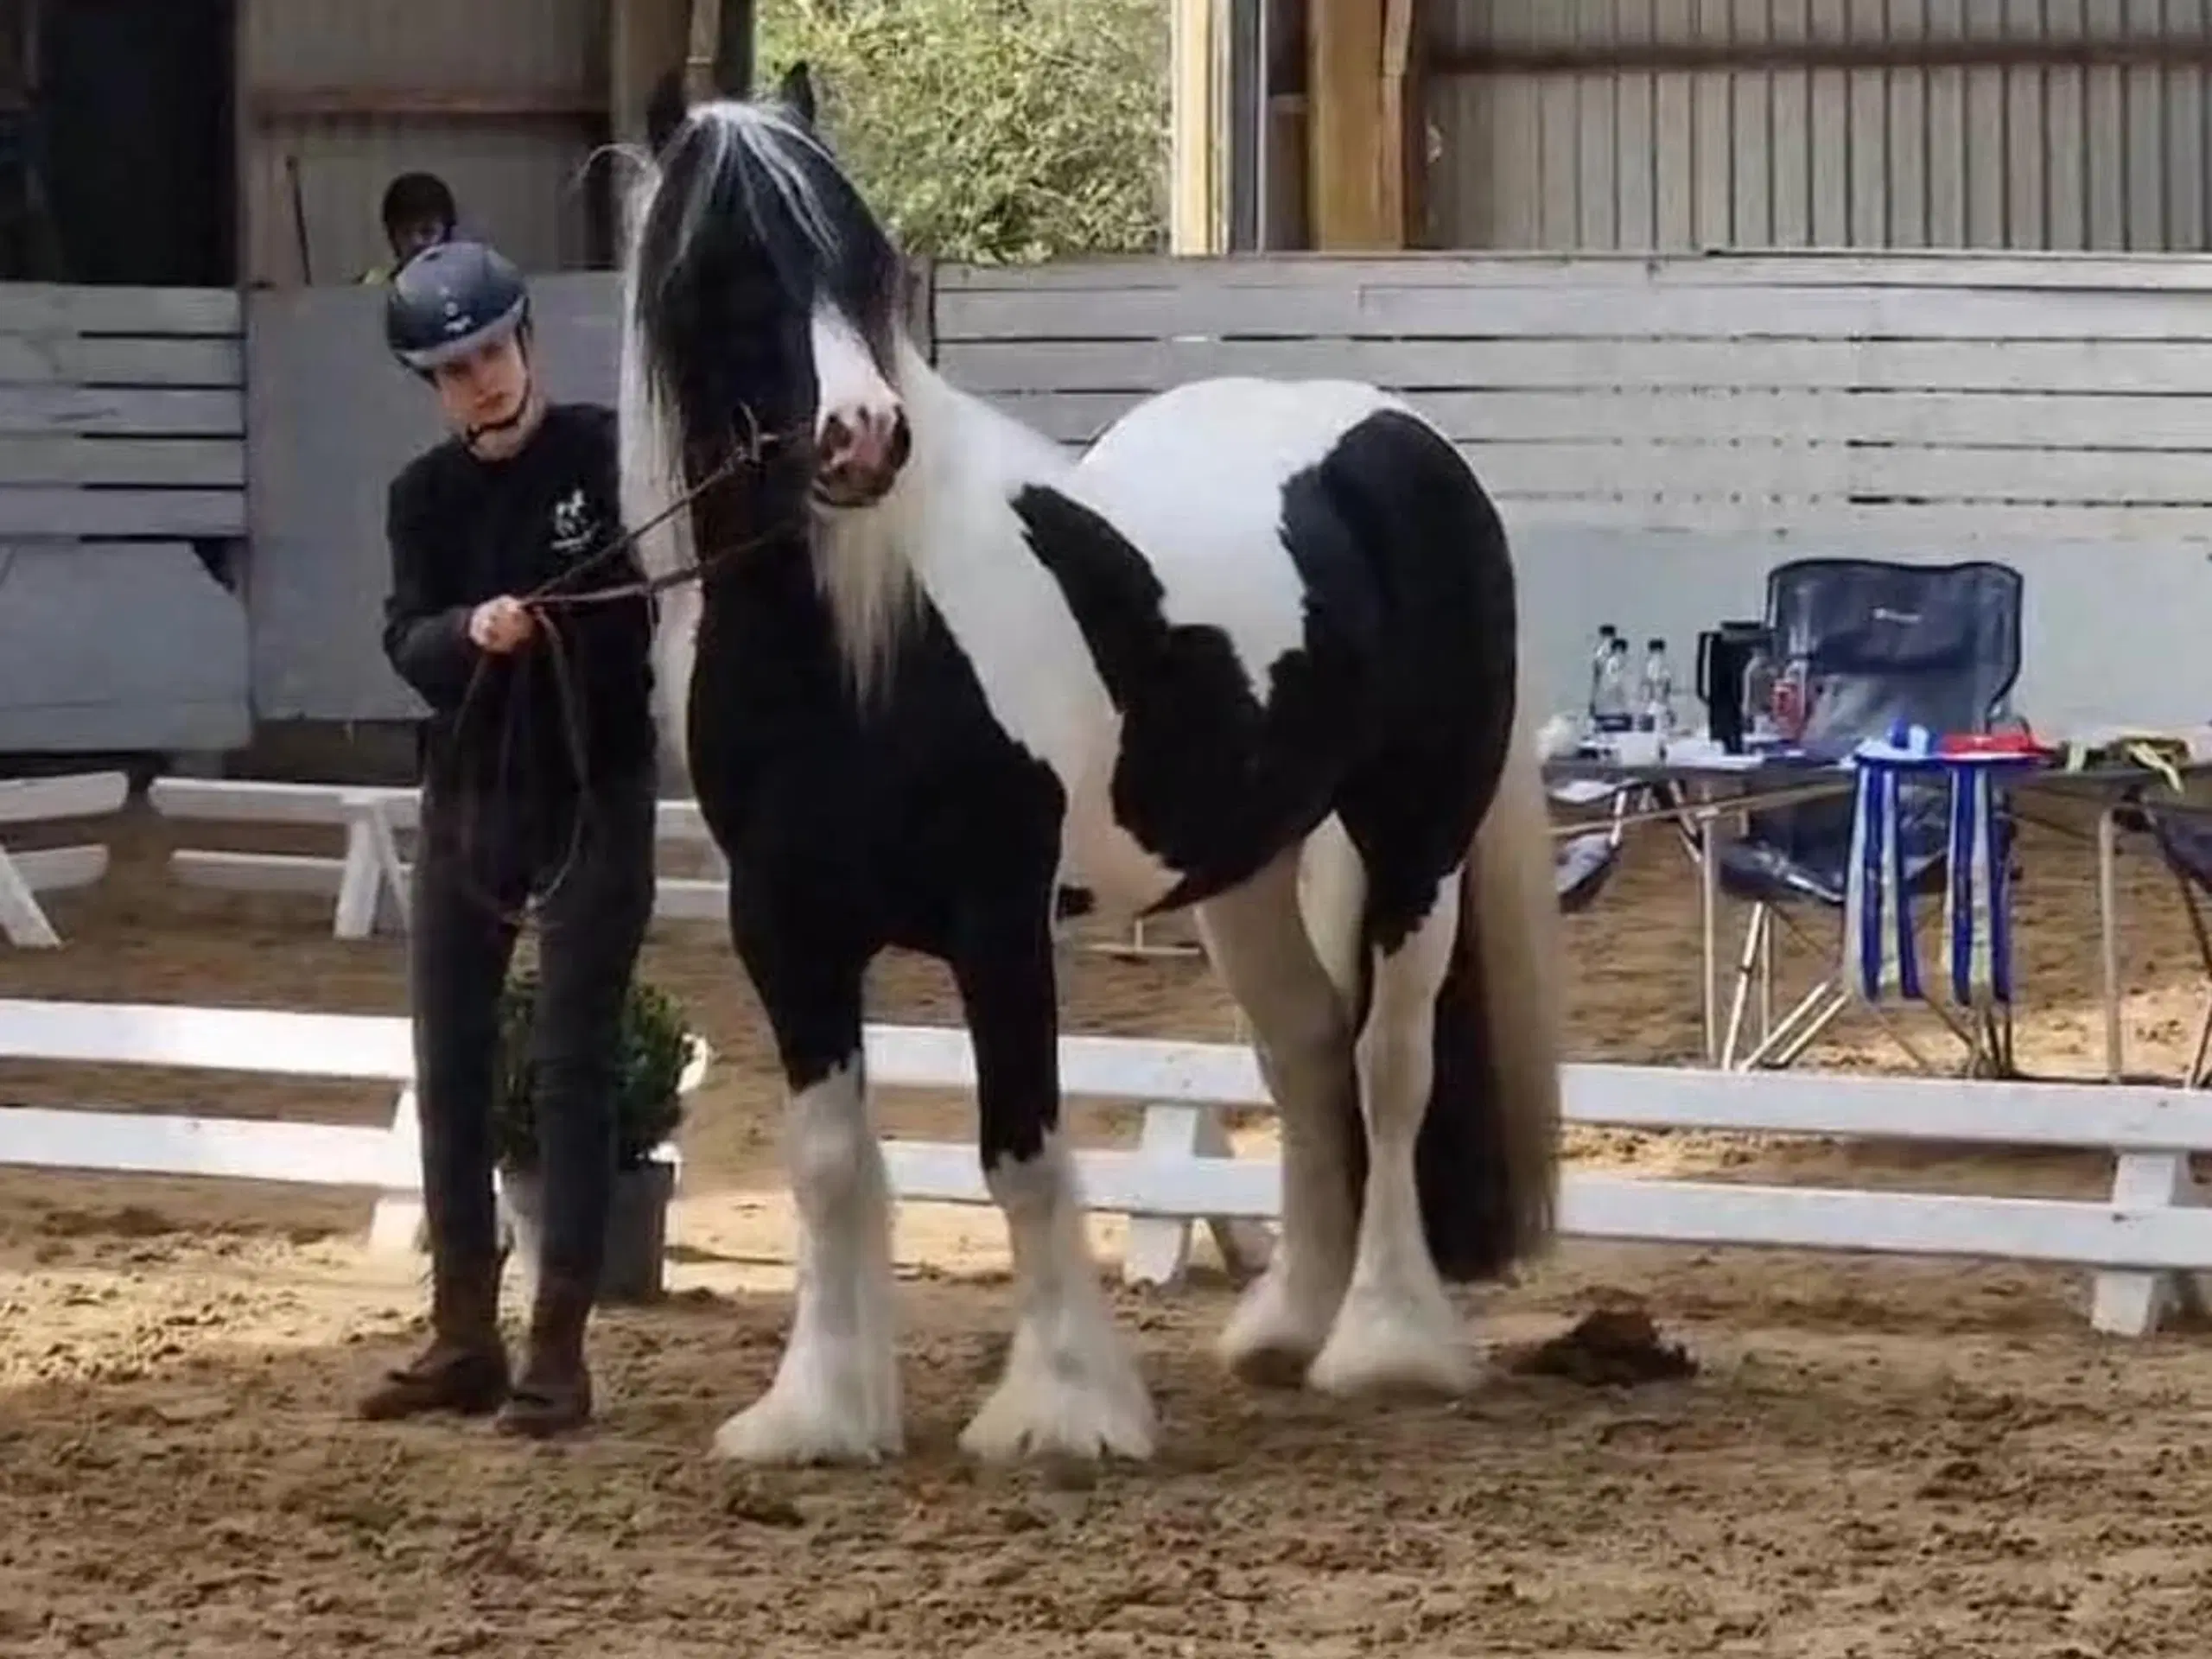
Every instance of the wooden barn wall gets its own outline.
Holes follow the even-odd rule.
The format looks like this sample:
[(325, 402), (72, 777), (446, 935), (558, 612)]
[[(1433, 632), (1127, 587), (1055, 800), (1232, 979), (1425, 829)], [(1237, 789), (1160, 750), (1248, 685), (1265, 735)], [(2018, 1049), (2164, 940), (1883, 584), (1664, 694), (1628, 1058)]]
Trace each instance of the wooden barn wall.
[(2042, 723), (2202, 719), (2212, 687), (2191, 636), (2212, 599), (2212, 267), (2181, 257), (1826, 253), (1793, 256), (1306, 257), (1074, 264), (1028, 270), (940, 270), (937, 282), (938, 358), (950, 378), (1074, 447), (1146, 393), (1209, 373), (1354, 376), (1401, 390), (1459, 445), (1497, 501), (1517, 546), (1531, 671), (1548, 701), (1573, 700), (1588, 639), (1604, 621), (1691, 650), (1697, 629), (1759, 609), (1765, 570), (1788, 556), (1846, 551), (1916, 559), (1989, 556), (2014, 562), (2029, 577), (2030, 638), (2023, 706)]
[(493, 239), (531, 270), (569, 270), (600, 262), (606, 248), (584, 168), (592, 149), (607, 136), (607, 0), (474, 0), (439, 6), (416, 0), (238, 0), (241, 149), (246, 280), (255, 285), (344, 283), (388, 257), (377, 213), (383, 188), (394, 174), (419, 168), (441, 174), (454, 189), (466, 227)]
[(2203, 250), (2212, 222), (2207, 132), (2212, 132), (2212, 7), (2203, 0), (1437, 0), (1427, 45), (1434, 65), (1427, 99), (1433, 150), (1425, 242), (1440, 249), (1681, 250), (1718, 247), (1990, 248), (2158, 251)]
[(246, 601), (239, 588), (239, 550), (246, 526), (246, 450), (238, 296), (229, 290), (0, 284), (0, 752), (221, 748), (244, 741), (250, 730)]
[[(1458, 442), (1497, 500), (1516, 547), (1533, 689), (1549, 702), (1572, 698), (1588, 639), (1603, 620), (1690, 649), (1699, 627), (1756, 610), (1771, 563), (1805, 552), (2009, 559), (2028, 575), (2030, 645), (2023, 706), (2041, 724), (2201, 719), (2212, 689), (2194, 632), (2212, 607), (2212, 268), (2173, 256), (1821, 254), (1784, 256), (1453, 256), (1074, 263), (1026, 270), (938, 268), (932, 298), (938, 362), (949, 378), (1075, 447), (1142, 395), (1205, 373), (1362, 375), (1399, 389)], [(378, 650), (385, 481), (435, 428), (429, 403), (376, 346), (374, 290), (326, 289), (251, 296), (251, 585), (254, 708), (261, 719), (391, 720), (415, 711)], [(613, 276), (575, 272), (542, 282), (540, 337), (556, 396), (611, 398), (614, 376)]]

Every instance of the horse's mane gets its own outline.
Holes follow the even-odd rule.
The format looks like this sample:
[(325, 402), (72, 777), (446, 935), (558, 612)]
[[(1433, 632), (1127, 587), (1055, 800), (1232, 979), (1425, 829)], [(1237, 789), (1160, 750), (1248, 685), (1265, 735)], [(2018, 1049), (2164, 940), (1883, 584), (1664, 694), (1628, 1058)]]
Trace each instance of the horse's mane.
[[(826, 303), (843, 315), (881, 356), (890, 355), (900, 293), (900, 261), (893, 243), (825, 144), (804, 123), (773, 105), (719, 100), (696, 107), (670, 141), (640, 205), (630, 261), (629, 315), (652, 402), (677, 418), (687, 435), (726, 430), (735, 418), (747, 359), (758, 361), (760, 326), (771, 306), (804, 316)], [(761, 291), (764, 271), (778, 291)]]
[[(733, 440), (776, 433), (801, 411), (760, 406), (759, 398), (775, 387), (802, 402), (804, 366), (779, 355), (778, 321), (808, 320), (825, 307), (841, 314), (893, 374), (901, 352), (902, 264), (891, 240), (811, 125), (777, 105), (722, 101), (696, 107), (670, 139), (632, 204), (632, 240), (624, 270), (621, 411), (624, 518), (648, 524), (702, 480)], [(906, 613), (911, 582), (895, 534), (872, 520), (855, 531), (868, 544), (864, 556), (816, 555), (817, 571), (859, 689), (865, 696)], [(639, 540), (640, 557), (649, 573), (671, 575), (695, 558), (690, 512), (672, 512)], [(672, 607), (696, 615), (696, 599)]]

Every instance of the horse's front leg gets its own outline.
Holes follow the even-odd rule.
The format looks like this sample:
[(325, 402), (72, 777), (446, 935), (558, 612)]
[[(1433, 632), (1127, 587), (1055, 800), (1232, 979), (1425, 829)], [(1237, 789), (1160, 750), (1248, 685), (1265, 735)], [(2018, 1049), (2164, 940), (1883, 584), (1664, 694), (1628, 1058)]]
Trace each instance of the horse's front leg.
[(856, 930), (842, 926), (834, 903), (809, 916), (798, 901), (814, 884), (779, 870), (780, 879), (749, 894), (733, 883), (733, 935), (771, 1022), (787, 1084), (787, 1159), (798, 1223), (795, 1318), (773, 1382), (764, 1397), (721, 1424), (713, 1444), (718, 1456), (758, 1463), (873, 1462), (903, 1450), (895, 1329), (888, 1183), (880, 1148), (869, 1118), (861, 1052), (862, 985), (868, 955)]
[(961, 1436), (963, 1448), (984, 1460), (1002, 1461), (1028, 1455), (1150, 1457), (1155, 1442), (1154, 1408), (1133, 1357), (1117, 1331), (1090, 1251), (1070, 1153), (1060, 1130), (1056, 988), (1052, 938), (1052, 891), (1041, 885), (1031, 899), (996, 899), (965, 917), (951, 956), (977, 1064), (980, 1145), (987, 1185), (1007, 1222), (1017, 1300), (1015, 1325), (1001, 1380)]

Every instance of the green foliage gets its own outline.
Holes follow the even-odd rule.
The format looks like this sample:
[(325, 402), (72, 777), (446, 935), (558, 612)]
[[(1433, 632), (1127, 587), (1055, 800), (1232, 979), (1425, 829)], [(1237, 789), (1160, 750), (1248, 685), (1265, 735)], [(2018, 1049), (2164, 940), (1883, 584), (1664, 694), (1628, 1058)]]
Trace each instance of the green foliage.
[(764, 0), (758, 12), (758, 85), (765, 92), (794, 60), (810, 64), (825, 131), (874, 207), (907, 251), (952, 261), (1017, 264), (1084, 252), (1155, 252), (1165, 247), (1168, 137), (1168, 21), (1165, 0)]
[[(622, 1022), (617, 1075), (618, 1167), (627, 1171), (641, 1166), (675, 1131), (683, 1118), (678, 1086), (688, 1057), (690, 1029), (679, 1005), (665, 993), (639, 979), (630, 986)], [(537, 1168), (539, 1157), (535, 1121), (535, 1081), (529, 1050), (537, 982), (534, 969), (518, 964), (506, 982), (500, 1006), (499, 1056), (494, 1104), (493, 1140), (496, 1160), (502, 1168), (520, 1172)]]

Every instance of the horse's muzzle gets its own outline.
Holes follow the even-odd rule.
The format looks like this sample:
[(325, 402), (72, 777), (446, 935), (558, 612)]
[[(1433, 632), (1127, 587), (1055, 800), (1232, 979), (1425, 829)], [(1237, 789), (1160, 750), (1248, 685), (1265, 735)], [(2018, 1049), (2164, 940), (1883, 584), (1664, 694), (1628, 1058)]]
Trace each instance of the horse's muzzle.
[(873, 505), (888, 493), (912, 452), (912, 434), (904, 410), (895, 406), (886, 414), (867, 410), (827, 418), (817, 443), (813, 493), (817, 501), (830, 507), (849, 509)]

